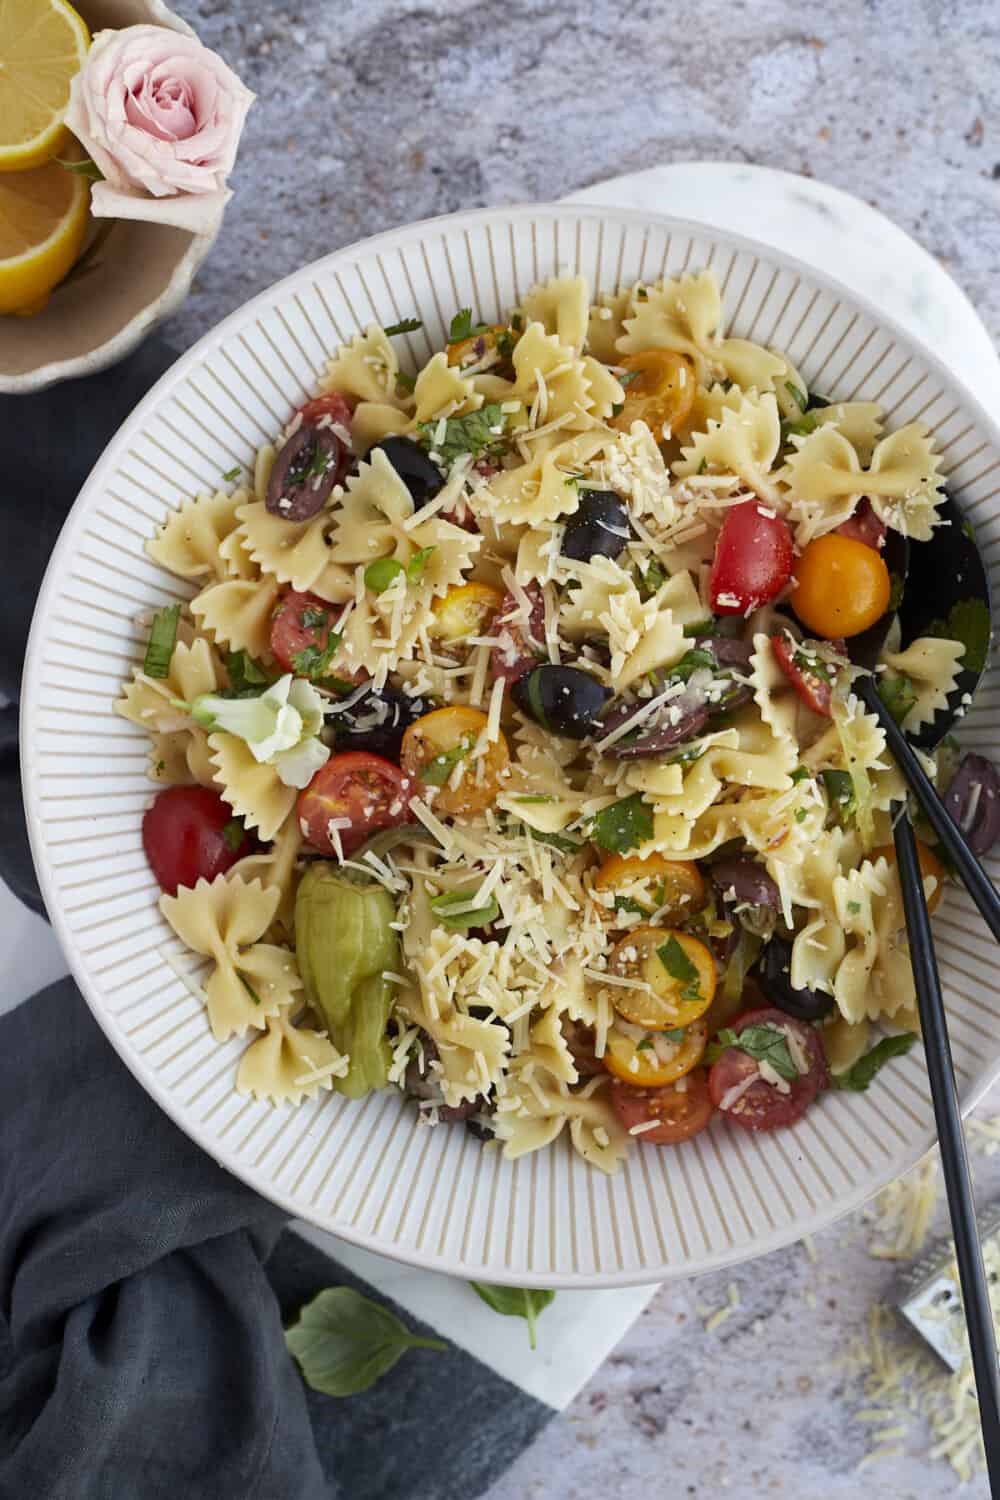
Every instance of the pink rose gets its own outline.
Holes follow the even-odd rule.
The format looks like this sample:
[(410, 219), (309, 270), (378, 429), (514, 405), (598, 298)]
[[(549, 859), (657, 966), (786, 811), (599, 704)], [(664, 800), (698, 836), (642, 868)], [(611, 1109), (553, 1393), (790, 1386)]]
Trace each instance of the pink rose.
[(255, 97), (225, 63), (193, 36), (154, 25), (136, 25), (119, 30), (104, 30), (95, 35), (85, 65), (73, 79), (66, 122), (103, 173), (106, 181), (93, 184), (91, 204), (95, 216), (151, 219), (202, 233), (212, 232), (230, 195), (225, 182), (234, 163), (245, 116)]

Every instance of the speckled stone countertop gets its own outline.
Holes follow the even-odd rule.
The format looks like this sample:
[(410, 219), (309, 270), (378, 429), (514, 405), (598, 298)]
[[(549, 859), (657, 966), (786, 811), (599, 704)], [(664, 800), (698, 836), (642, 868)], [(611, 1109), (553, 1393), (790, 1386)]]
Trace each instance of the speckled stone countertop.
[[(1000, 6), (990, 0), (835, 0), (820, 8), (753, 0), (557, 4), (527, 0), (309, 0), (264, 6), (253, 0), (172, 0), (175, 6), (259, 94), (246, 130), (224, 230), (187, 303), (163, 331), (182, 347), (254, 293), (308, 260), (378, 230), (462, 207), (558, 198), (601, 179), (675, 160), (739, 160), (816, 176), (874, 203), (930, 250), (966, 289), (995, 340), (1000, 334)], [(950, 1467), (924, 1458), (930, 1439), (917, 1421), (901, 1442), (907, 1453), (859, 1473), (871, 1432), (853, 1416), (864, 1403), (856, 1377), (841, 1362), (873, 1299), (889, 1297), (897, 1267), (867, 1253), (872, 1228), (856, 1216), (817, 1238), (815, 1265), (799, 1246), (725, 1273), (664, 1289), (571, 1407), (492, 1489), (487, 1500), (628, 1500), (648, 1496), (852, 1500), (871, 1487), (885, 1500), (943, 1500), (957, 1489)], [(976, 1162), (982, 1202), (1000, 1195), (999, 1155)], [(726, 1303), (730, 1282), (739, 1289), (740, 1306), (714, 1333), (704, 1331), (704, 1312)], [(982, 1479), (964, 1492), (977, 1500), (987, 1492)]]

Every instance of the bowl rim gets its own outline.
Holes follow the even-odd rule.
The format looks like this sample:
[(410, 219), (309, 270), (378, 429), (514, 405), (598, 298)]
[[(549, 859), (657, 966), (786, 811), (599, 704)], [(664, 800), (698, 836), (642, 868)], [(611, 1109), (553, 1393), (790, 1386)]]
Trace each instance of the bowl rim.
[[(436, 226), (472, 226), (486, 222), (516, 225), (519, 220), (568, 216), (640, 227), (647, 225), (716, 240), (796, 272), (865, 313), (898, 340), (903, 349), (913, 349), (947, 387), (954, 387), (967, 411), (1000, 454), (1000, 427), (971, 390), (918, 338), (838, 280), (765, 243), (693, 220), (635, 210), (565, 202), (542, 202), (461, 211), (433, 217), (356, 240), (293, 271), (254, 296), (213, 326), (160, 377), (111, 437), (76, 497), (52, 552), (38, 594), (25, 653), (19, 721), (20, 765), (29, 843), (46, 910), (72, 974), (100, 1028), (138, 1083), (189, 1138), (225, 1169), (294, 1217), (360, 1248), (418, 1268), (467, 1279), (470, 1268), (457, 1260), (386, 1244), (372, 1234), (350, 1226), (333, 1228), (318, 1215), (307, 1214), (289, 1193), (272, 1185), (265, 1194), (234, 1150), (188, 1119), (156, 1076), (139, 1076), (115, 1035), (98, 986), (91, 982), (62, 909), (61, 897), (47, 865), (39, 815), (35, 807), (35, 769), (28, 748), (28, 733), (39, 706), (40, 666), (50, 606), (66, 560), (71, 557), (92, 496), (96, 498), (119, 445), (143, 422), (147, 413), (198, 365), (207, 349), (275, 301), (299, 279), (359, 253), (422, 239)], [(490, 1267), (489, 1276), (497, 1283), (564, 1290), (603, 1289), (683, 1280), (754, 1260), (831, 1226), (875, 1197), (887, 1185), (912, 1168), (936, 1142), (933, 1125), (916, 1138), (893, 1162), (837, 1201), (835, 1212), (816, 1210), (754, 1239), (749, 1254), (745, 1245), (709, 1253), (698, 1263), (604, 1272), (546, 1273)], [(972, 1111), (1000, 1075), (1000, 1044), (985, 1073), (959, 1095), (963, 1119)]]

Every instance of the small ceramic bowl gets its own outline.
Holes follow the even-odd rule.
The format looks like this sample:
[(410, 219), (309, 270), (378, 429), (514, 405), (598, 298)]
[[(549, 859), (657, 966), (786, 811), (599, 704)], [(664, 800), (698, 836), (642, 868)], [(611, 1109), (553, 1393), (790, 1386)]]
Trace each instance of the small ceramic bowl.
[[(112, 226), (84, 275), (73, 277), (55, 291), (44, 311), (30, 317), (0, 317), (0, 393), (24, 393), (105, 368), (131, 352), (157, 323), (176, 310), (188, 293), (196, 271), (212, 247), (222, 220), (222, 213), (209, 233), (195, 235), (177, 228), (132, 220), (96, 221), (89, 238), (104, 224)], [(142, 23), (157, 24), (193, 35), (187, 23), (167, 9), (161, 0), (74, 0), (92, 32)]]

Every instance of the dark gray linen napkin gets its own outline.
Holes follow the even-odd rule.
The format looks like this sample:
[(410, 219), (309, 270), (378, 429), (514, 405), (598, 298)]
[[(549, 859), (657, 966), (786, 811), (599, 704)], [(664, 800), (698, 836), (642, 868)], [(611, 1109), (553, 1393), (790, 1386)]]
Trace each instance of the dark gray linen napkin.
[[(410, 1352), (372, 1391), (338, 1402), (306, 1389), (284, 1346), (282, 1325), (325, 1285), (346, 1285), (377, 1295), (286, 1227), (287, 1216), (227, 1173), (184, 1136), (133, 1079), (105, 1039), (72, 981), (67, 978), (0, 1018), (0, 1500), (364, 1500), (472, 1500), (519, 1454), (553, 1413), (462, 1350)], [(115, 370), (29, 397), (0, 399), (0, 545), (9, 568), (0, 615), (0, 693), (10, 701), (0, 712), (0, 875), (27, 905), (44, 912), (27, 845), (18, 777), (16, 703), (28, 627), (44, 568), (66, 513), (104, 443), (175, 354), (155, 339)], [(404, 1308), (394, 1308), (412, 1329), (433, 1334)]]

